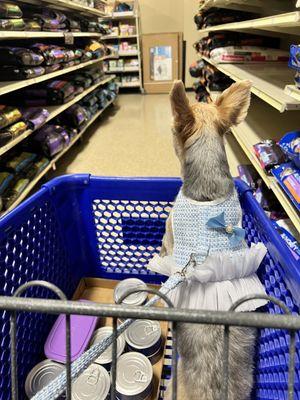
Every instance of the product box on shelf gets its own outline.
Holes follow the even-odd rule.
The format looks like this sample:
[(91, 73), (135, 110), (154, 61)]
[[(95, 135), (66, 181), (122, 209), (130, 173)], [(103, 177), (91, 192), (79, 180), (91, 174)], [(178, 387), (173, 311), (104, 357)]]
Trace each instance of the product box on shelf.
[(272, 169), (272, 173), (275, 177), (281, 186), (293, 203), (300, 212), (300, 171), (291, 161), (290, 163), (286, 163), (276, 167)]

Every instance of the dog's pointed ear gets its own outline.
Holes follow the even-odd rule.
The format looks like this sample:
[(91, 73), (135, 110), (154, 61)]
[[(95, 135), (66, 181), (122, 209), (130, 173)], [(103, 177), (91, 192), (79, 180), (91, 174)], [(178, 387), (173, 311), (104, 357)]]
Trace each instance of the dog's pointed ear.
[(189, 101), (186, 94), (184, 85), (182, 81), (175, 81), (173, 85), (172, 89), (170, 93), (171, 106), (174, 119), (174, 126), (175, 130), (179, 133), (187, 130), (194, 124), (195, 120), (193, 112), (190, 106)]
[(251, 96), (251, 89), (252, 83), (247, 80), (232, 84), (229, 88), (224, 91), (217, 99), (215, 103), (217, 107), (220, 118), (224, 127), (229, 128), (232, 126), (240, 124), (246, 118), (250, 104)]

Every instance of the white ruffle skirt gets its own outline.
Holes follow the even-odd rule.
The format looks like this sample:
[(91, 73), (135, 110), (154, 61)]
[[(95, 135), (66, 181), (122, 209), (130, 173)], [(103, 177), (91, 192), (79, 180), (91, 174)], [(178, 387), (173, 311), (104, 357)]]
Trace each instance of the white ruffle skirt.
[[(178, 287), (171, 291), (168, 296), (173, 303), (175, 307), (187, 309), (194, 309), (222, 311), (228, 311), (235, 302), (248, 295), (266, 295), (265, 290), (256, 273), (267, 251), (265, 247), (261, 242), (257, 244), (252, 244), (250, 248), (246, 248), (236, 252), (224, 253), (217, 253), (208, 256), (202, 264), (197, 266), (193, 271), (189, 271), (186, 281)], [(183, 269), (176, 265), (172, 256), (161, 257), (157, 255), (149, 262), (148, 269), (163, 275), (170, 276)], [(253, 311), (267, 303), (265, 299), (255, 299), (242, 304), (235, 310), (241, 312), (248, 311)]]

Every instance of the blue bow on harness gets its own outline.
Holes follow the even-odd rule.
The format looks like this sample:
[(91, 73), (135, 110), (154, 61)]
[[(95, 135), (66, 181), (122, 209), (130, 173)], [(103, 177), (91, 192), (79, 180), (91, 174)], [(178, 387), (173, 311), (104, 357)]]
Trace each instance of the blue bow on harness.
[(245, 237), (245, 230), (241, 228), (233, 226), (232, 224), (226, 224), (225, 218), (225, 214), (223, 211), (221, 214), (215, 217), (211, 218), (207, 221), (207, 227), (215, 229), (221, 229), (225, 231), (229, 236), (229, 242), (231, 247), (237, 247), (240, 243)]

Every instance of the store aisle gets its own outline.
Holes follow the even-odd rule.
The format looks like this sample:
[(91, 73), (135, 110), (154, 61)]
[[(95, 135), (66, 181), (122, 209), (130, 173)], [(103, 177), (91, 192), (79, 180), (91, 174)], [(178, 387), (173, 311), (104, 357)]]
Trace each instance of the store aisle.
[(82, 148), (75, 146), (70, 150), (62, 161), (58, 164), (58, 168), (55, 172), (55, 176), (67, 173), (90, 173), (96, 175), (119, 176), (178, 176), (180, 172), (178, 161), (173, 150), (171, 127), (171, 113), (168, 95), (151, 95), (130, 94), (126, 95), (120, 95), (114, 108), (107, 112), (99, 119), (99, 123), (95, 123), (83, 138), (83, 142), (78, 145)]

